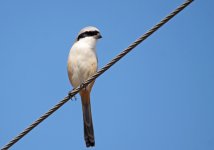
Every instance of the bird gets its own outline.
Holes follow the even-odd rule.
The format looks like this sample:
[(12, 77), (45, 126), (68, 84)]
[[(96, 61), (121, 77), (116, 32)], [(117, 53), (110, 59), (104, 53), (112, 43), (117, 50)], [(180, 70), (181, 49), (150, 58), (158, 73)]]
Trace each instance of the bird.
[[(97, 71), (98, 66), (98, 62), (96, 50), (96, 46), (97, 42), (102, 36), (98, 28), (97, 28), (93, 26), (88, 26), (82, 29), (81, 29), (73, 45), (70, 50), (68, 58), (68, 62), (67, 67), (68, 75), (71, 85), (75, 88), (82, 85), (83, 82), (85, 81)], [(84, 136), (86, 147), (91, 147), (95, 146), (95, 141), (93, 125), (91, 108), (90, 95), (93, 86), (95, 81), (92, 81), (90, 84), (85, 87), (79, 92), (81, 99), (83, 116)]]

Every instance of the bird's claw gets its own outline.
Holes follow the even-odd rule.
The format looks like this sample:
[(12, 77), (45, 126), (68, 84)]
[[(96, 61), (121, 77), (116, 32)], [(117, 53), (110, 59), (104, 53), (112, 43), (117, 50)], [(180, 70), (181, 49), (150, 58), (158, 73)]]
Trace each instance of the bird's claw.
[(80, 85), (80, 88), (84, 89), (85, 90), (86, 90), (86, 86), (84, 82)]
[[(72, 90), (68, 92), (69, 99), (73, 100), (75, 100), (76, 102), (77, 99), (75, 95), (73, 97), (71, 94), (73, 90)], [(73, 98), (74, 98), (75, 99), (73, 99)]]

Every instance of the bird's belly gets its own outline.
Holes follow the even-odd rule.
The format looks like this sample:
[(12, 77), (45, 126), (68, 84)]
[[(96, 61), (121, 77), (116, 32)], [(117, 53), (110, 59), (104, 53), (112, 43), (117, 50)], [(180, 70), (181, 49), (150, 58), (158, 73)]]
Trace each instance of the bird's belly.
[(79, 56), (73, 57), (72, 61), (71, 62), (72, 66), (71, 64), (72, 70), (72, 85), (75, 87), (79, 86), (81, 84), (86, 80), (92, 75), (96, 72), (97, 68), (97, 61), (96, 56), (92, 56), (94, 55), (87, 57), (89, 56), (80, 55)]

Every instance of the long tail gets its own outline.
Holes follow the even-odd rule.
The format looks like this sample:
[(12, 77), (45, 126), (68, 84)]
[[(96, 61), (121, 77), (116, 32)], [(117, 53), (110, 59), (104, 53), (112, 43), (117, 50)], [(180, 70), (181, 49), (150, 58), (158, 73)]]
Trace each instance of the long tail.
[(90, 101), (90, 93), (87, 91), (82, 92), (84, 91), (81, 92), (82, 106), (83, 113), (84, 129), (84, 136), (86, 144), (86, 147), (95, 146), (94, 132), (93, 127), (92, 117)]

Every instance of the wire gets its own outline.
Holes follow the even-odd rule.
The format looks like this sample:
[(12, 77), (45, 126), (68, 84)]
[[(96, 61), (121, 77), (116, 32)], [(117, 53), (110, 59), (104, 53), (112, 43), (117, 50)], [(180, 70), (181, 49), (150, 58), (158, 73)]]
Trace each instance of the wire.
[(78, 87), (69, 92), (68, 95), (57, 104), (49, 110), (39, 118), (23, 131), (15, 137), (2, 148), (1, 150), (7, 150), (22, 138), (34, 128), (52, 114), (68, 101), (74, 96), (83, 88), (85, 87), (102, 74), (112, 66), (123, 57), (133, 49), (147, 38), (153, 33), (159, 29), (160, 27), (166, 23), (177, 14), (181, 11), (187, 6), (194, 1), (192, 0), (187, 0), (162, 20), (148, 31), (134, 42), (124, 50), (118, 55), (114, 58), (107, 64), (88, 79)]

